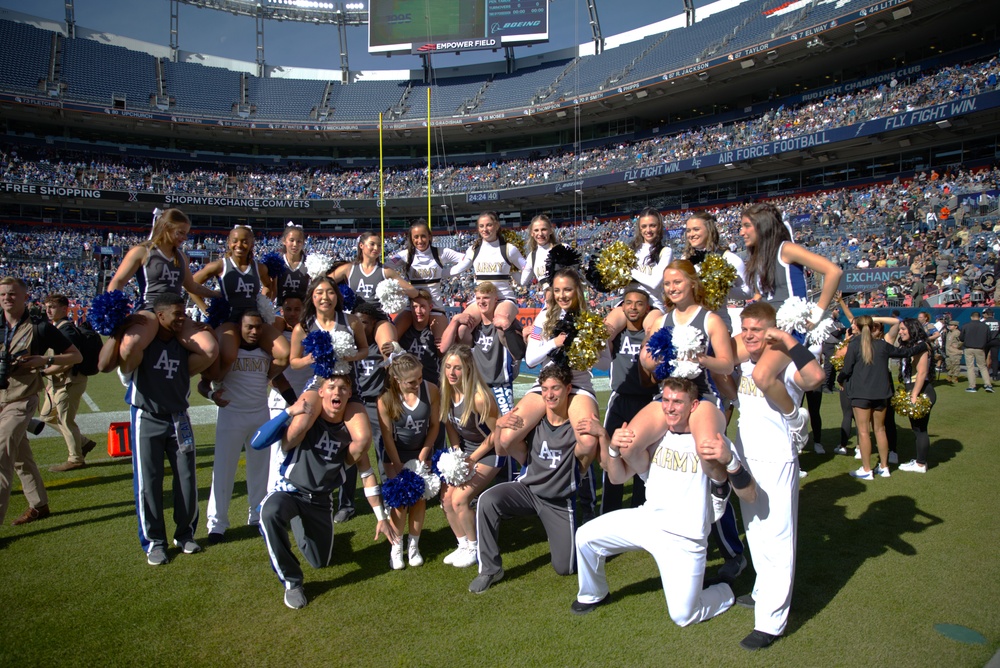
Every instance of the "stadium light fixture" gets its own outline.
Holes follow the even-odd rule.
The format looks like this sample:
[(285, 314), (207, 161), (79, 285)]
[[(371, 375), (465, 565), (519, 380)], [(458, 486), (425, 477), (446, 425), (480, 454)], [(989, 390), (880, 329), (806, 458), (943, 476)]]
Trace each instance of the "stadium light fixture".
[(867, 25), (865, 21), (860, 21), (854, 25), (854, 32), (859, 33), (863, 32), (867, 29)]
[(952, 127), (951, 121), (947, 119), (936, 121), (935, 125), (940, 129), (947, 129)]

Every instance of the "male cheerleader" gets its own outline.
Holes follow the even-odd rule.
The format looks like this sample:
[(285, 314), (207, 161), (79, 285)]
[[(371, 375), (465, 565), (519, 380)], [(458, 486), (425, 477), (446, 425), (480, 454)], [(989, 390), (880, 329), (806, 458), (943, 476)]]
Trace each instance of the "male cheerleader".
[(569, 368), (554, 364), (544, 367), (538, 376), (546, 411), (536, 424), (526, 424), (515, 410), (498, 420), (497, 429), (512, 429), (513, 441), (506, 454), (514, 457), (525, 466), (517, 481), (497, 484), (481, 495), (477, 505), (477, 529), (479, 573), (468, 589), (474, 593), (482, 593), (504, 576), (498, 543), (499, 524), (502, 519), (536, 515), (541, 520), (547, 534), (553, 567), (559, 575), (569, 575), (575, 572), (577, 557), (572, 543), (576, 528), (574, 515), (575, 495), (581, 470), (588, 468), (596, 455), (596, 446), (589, 447), (578, 444), (568, 413), (572, 374)]
[(618, 484), (637, 474), (646, 478), (646, 501), (641, 507), (610, 512), (581, 527), (576, 536), (577, 556), (580, 565), (578, 595), (571, 608), (574, 613), (585, 614), (611, 600), (605, 572), (605, 559), (611, 555), (642, 549), (652, 554), (658, 565), (671, 620), (681, 627), (709, 619), (729, 609), (735, 599), (728, 583), (718, 583), (703, 589), (709, 528), (713, 514), (710, 499), (710, 478), (719, 481), (729, 476), (733, 488), (748, 489), (753, 482), (732, 453), (727, 439), (719, 435), (696, 446), (687, 421), (699, 403), (697, 386), (688, 379), (669, 378), (664, 381), (661, 404), (650, 404), (611, 436), (595, 419), (585, 420), (581, 427), (600, 440), (603, 464), (610, 481)]
[(187, 319), (182, 296), (172, 293), (162, 293), (153, 300), (153, 310), (158, 323), (157, 334), (145, 349), (135, 349), (126, 358), (120, 359), (121, 337), (109, 337), (102, 352), (102, 360), (113, 360), (129, 383), (125, 399), (130, 405), (134, 476), (134, 491), (139, 522), (139, 538), (150, 565), (168, 564), (163, 500), (164, 456), (169, 460), (173, 474), (174, 518), (177, 525), (173, 543), (186, 554), (201, 552), (201, 547), (193, 540), (198, 514), (194, 434), (187, 414), (191, 375), (199, 374), (213, 362), (211, 357), (190, 352), (181, 345), (177, 338)]
[[(294, 404), (313, 378), (313, 372), (311, 366), (296, 370), (289, 367), (284, 369), (281, 374), (271, 379), (272, 388), (268, 397), (269, 418), (273, 418), (280, 414), (288, 407)], [(290, 344), (293, 329), (300, 322), (304, 307), (303, 298), (297, 294), (288, 294), (281, 301), (281, 316), (275, 320), (274, 327), (278, 329)], [(281, 477), (279, 468), (285, 457), (278, 442), (271, 449), (267, 486), (269, 492)]]
[(300, 609), (308, 603), (303, 588), (303, 574), (298, 560), (292, 552), (288, 531), (291, 527), (301, 552), (314, 568), (326, 567), (331, 562), (334, 533), (332, 493), (345, 481), (345, 468), (355, 464), (360, 468), (365, 494), (378, 519), (375, 540), (381, 533), (394, 544), (400, 541), (382, 505), (380, 489), (367, 453), (371, 440), (369, 420), (363, 406), (350, 400), (354, 384), (349, 373), (323, 380), (316, 390), (306, 391), (295, 404), (260, 428), (252, 442), (253, 447), (263, 449), (279, 438), (286, 456), (277, 488), (269, 493), (261, 504), (260, 525), (272, 567), (285, 587), (284, 602), (289, 608)]
[[(765, 302), (756, 302), (742, 310), (742, 340), (749, 359), (740, 360), (741, 376), (738, 389), (739, 413), (736, 446), (739, 457), (755, 479), (761, 492), (753, 502), (741, 498), (742, 515), (756, 576), (752, 597), (740, 596), (737, 603), (755, 610), (755, 629), (740, 642), (741, 647), (750, 650), (762, 649), (772, 644), (785, 630), (791, 600), (795, 566), (799, 485), (799, 470), (796, 447), (789, 436), (787, 426), (779, 410), (772, 406), (754, 383), (752, 373), (767, 344), (786, 353), (793, 362), (784, 369), (783, 382), (794, 404), (799, 406), (804, 391), (814, 389), (823, 383), (825, 375), (815, 356), (789, 334), (775, 329), (776, 315), (774, 308)], [(732, 378), (725, 378), (719, 387), (724, 393), (723, 385), (732, 385)]]
[(247, 523), (254, 526), (259, 520), (258, 506), (268, 491), (267, 483), (270, 453), (249, 448), (250, 439), (258, 426), (269, 419), (267, 401), (268, 381), (273, 372), (272, 356), (261, 348), (258, 343), (263, 321), (259, 312), (251, 310), (244, 313), (240, 323), (240, 345), (236, 359), (225, 377), (223, 393), (214, 393), (215, 402), (219, 407), (216, 429), (212, 482), (208, 506), (207, 530), (209, 543), (214, 544), (222, 542), (229, 524), (229, 510), (240, 453), (246, 448), (246, 479), (249, 508)]

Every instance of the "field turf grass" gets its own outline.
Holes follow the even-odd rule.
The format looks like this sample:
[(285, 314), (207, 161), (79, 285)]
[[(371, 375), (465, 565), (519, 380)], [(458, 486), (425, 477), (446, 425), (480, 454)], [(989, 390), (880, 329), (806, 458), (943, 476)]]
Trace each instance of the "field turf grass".
[[(753, 612), (737, 607), (708, 622), (681, 630), (669, 621), (655, 564), (647, 553), (628, 553), (607, 565), (613, 602), (581, 618), (570, 613), (577, 578), (557, 576), (551, 568), (544, 533), (536, 521), (508, 521), (501, 528), (505, 579), (480, 596), (466, 591), (475, 569), (460, 570), (440, 563), (455, 544), (439, 505), (431, 506), (420, 545), (427, 563), (423, 567), (391, 572), (386, 541), (372, 542), (375, 521), (368, 511), (337, 527), (332, 566), (317, 571), (304, 564), (308, 606), (300, 611), (287, 610), (258, 533), (244, 525), (244, 468), (239, 470), (227, 543), (207, 547), (204, 523), (211, 473), (213, 426), (197, 427), (201, 519), (197, 535), (206, 551), (188, 556), (171, 547), (169, 566), (149, 567), (137, 543), (130, 460), (111, 460), (104, 454), (105, 434), (93, 435), (100, 444), (84, 470), (49, 474), (47, 466), (65, 460), (65, 446), (58, 437), (33, 441), (55, 514), (46, 520), (16, 528), (9, 525), (26, 507), (17, 484), (0, 538), (0, 666), (100, 665), (397, 666), (667, 666), (984, 666), (1000, 646), (1000, 561), (996, 556), (996, 418), (1000, 396), (964, 394), (964, 385), (938, 388), (940, 398), (931, 422), (933, 468), (925, 475), (894, 472), (892, 478), (861, 483), (846, 474), (858, 465), (854, 458), (804, 453), (799, 461), (810, 474), (802, 482), (796, 586), (787, 636), (762, 653), (746, 653), (737, 642), (753, 628)], [(121, 388), (110, 375), (91, 382), (90, 393), (102, 410), (121, 409)], [(964, 625), (985, 636), (986, 644), (965, 644), (935, 632), (936, 624)], [(824, 441), (831, 452), (840, 418), (835, 395), (824, 395)], [(900, 461), (913, 457), (912, 436), (900, 429)], [(735, 585), (737, 595), (750, 592), (754, 574), (749, 567)], [(710, 547), (709, 574), (722, 563)], [(167, 534), (174, 530), (168, 509)]]

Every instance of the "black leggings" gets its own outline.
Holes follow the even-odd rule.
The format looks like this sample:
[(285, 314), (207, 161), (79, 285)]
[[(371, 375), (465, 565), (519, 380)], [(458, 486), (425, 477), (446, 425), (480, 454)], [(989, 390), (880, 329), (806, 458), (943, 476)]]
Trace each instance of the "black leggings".
[(852, 432), (853, 412), (850, 400), (845, 390), (839, 391), (840, 404), (842, 411), (842, 418), (840, 430), (840, 447), (847, 447)]
[[(913, 431), (915, 440), (916, 458), (917, 462), (926, 466), (929, 452), (930, 443), (928, 429), (930, 415), (930, 411), (927, 416), (919, 419), (910, 418), (910, 424)], [(923, 394), (926, 394), (932, 403), (932, 408), (936, 401), (936, 393), (933, 387), (930, 383), (925, 383)], [(912, 384), (907, 384), (907, 389), (912, 391)]]
[(822, 400), (822, 387), (815, 390), (805, 392), (805, 397), (809, 414), (814, 443), (821, 443), (822, 427), (822, 417), (820, 412)]

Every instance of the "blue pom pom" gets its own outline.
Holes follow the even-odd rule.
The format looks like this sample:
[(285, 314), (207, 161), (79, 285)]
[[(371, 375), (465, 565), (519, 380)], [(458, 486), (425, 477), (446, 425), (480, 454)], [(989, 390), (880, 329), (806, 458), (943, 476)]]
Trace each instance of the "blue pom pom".
[(212, 298), (209, 303), (207, 318), (209, 324), (212, 328), (216, 328), (227, 321), (230, 317), (231, 309), (229, 302), (224, 298)]
[(423, 497), (425, 486), (424, 479), (409, 469), (404, 469), (395, 477), (384, 481), (381, 486), (383, 501), (388, 508), (402, 508), (412, 506)]
[(653, 334), (646, 343), (647, 350), (652, 358), (660, 362), (654, 370), (653, 374), (655, 379), (659, 381), (664, 379), (669, 376), (672, 370), (671, 363), (676, 358), (676, 350), (672, 344), (673, 327), (663, 327)]
[(315, 374), (322, 378), (329, 378), (335, 374), (335, 366), (338, 360), (333, 347), (332, 339), (329, 333), (321, 330), (311, 331), (304, 339), (302, 343), (304, 352), (313, 357), (312, 368)]
[(279, 278), (287, 272), (287, 266), (282, 256), (276, 252), (272, 251), (265, 254), (260, 258), (260, 262), (265, 265), (271, 278)]
[(344, 311), (348, 311), (353, 312), (357, 304), (357, 299), (355, 291), (346, 283), (339, 283), (338, 287), (341, 297)]
[(88, 321), (96, 331), (105, 336), (110, 336), (131, 312), (131, 306), (127, 297), (122, 291), (116, 290), (96, 296), (88, 311)]

